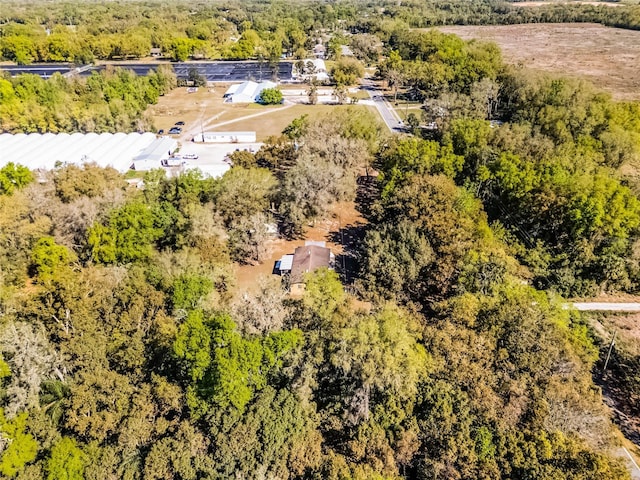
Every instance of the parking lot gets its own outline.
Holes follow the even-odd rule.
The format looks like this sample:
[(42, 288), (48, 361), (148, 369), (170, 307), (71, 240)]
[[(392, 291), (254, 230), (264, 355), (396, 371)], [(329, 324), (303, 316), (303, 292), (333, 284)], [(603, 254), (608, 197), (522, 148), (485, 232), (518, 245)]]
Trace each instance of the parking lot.
[[(248, 80), (260, 81), (273, 80), (288, 82), (292, 80), (293, 62), (284, 61), (274, 65), (264, 62), (250, 61), (246, 62), (230, 61), (216, 61), (214, 62), (176, 62), (138, 63), (113, 63), (109, 65), (128, 69), (133, 71), (138, 75), (146, 75), (149, 71), (157, 69), (159, 65), (171, 65), (179, 78), (187, 79), (191, 70), (195, 70), (209, 82), (240, 82)], [(54, 72), (67, 73), (72, 67), (68, 64), (42, 64), (38, 65), (17, 66), (13, 65), (0, 65), (0, 70), (7, 70), (13, 75), (24, 73), (38, 74), (44, 78), (49, 78)], [(88, 76), (94, 71), (105, 70), (106, 65), (91, 66), (79, 74), (83, 76)]]
[(230, 168), (230, 164), (224, 160), (228, 155), (236, 150), (247, 150), (253, 152), (258, 151), (263, 143), (241, 143), (219, 144), (208, 144), (189, 142), (185, 142), (176, 156), (183, 156), (197, 155), (198, 159), (185, 159), (185, 168), (199, 168), (206, 174), (214, 176), (220, 176)]

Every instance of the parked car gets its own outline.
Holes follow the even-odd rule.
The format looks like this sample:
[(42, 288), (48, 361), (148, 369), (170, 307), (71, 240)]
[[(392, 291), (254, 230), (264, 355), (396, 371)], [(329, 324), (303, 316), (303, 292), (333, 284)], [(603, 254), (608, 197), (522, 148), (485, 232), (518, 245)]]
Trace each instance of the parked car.
[(174, 134), (180, 134), (182, 133), (182, 129), (179, 127), (172, 127), (169, 131), (168, 133), (173, 135)]
[(174, 124), (177, 126), (184, 126), (185, 124), (185, 122), (183, 121), (179, 121)]
[(164, 134), (165, 130), (164, 132), (164, 129), (159, 129), (161, 130), (158, 130), (157, 134), (160, 135)]
[(194, 160), (199, 158), (199, 156), (198, 155), (194, 153), (189, 153), (191, 154), (184, 154), (183, 153), (182, 158), (187, 159), (192, 159)]

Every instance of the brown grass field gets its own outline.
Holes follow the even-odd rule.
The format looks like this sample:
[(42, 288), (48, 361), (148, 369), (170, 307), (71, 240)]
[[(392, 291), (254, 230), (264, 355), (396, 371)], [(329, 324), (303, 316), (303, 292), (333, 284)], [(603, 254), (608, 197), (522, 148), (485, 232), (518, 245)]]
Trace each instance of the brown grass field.
[[(206, 131), (257, 131), (257, 141), (262, 141), (270, 136), (279, 134), (292, 120), (307, 113), (311, 119), (317, 118), (337, 109), (347, 108), (347, 106), (331, 105), (309, 105), (303, 104), (268, 106), (253, 104), (234, 104), (224, 103), (222, 96), (229, 85), (216, 85), (215, 88), (201, 88), (195, 93), (188, 94), (185, 88), (177, 88), (168, 94), (160, 98), (156, 105), (151, 105), (147, 110), (156, 128), (168, 131), (177, 121), (184, 121), (183, 133), (180, 137), (182, 141), (189, 141), (191, 137), (202, 129)], [(375, 108), (357, 104), (355, 108), (369, 108), (375, 113)]]
[(503, 26), (462, 26), (440, 27), (441, 31), (455, 34), (465, 39), (476, 39), (496, 42), (502, 50), (505, 61), (515, 64), (522, 64), (531, 69), (585, 78), (604, 90), (610, 92), (616, 100), (640, 100), (640, 31), (611, 28), (595, 24), (523, 24)]

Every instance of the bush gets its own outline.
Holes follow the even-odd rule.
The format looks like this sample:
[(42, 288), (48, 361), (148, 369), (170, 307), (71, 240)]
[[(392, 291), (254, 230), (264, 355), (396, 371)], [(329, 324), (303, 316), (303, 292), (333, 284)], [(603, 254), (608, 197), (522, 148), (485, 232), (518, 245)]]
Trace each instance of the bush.
[(260, 95), (259, 102), (264, 105), (273, 105), (282, 103), (283, 99), (283, 95), (281, 91), (277, 88), (267, 88), (262, 91)]

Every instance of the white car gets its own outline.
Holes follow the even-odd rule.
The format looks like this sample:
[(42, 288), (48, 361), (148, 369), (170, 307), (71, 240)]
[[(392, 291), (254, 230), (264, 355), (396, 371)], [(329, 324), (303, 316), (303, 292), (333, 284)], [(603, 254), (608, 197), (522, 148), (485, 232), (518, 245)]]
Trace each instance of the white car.
[(199, 158), (199, 156), (197, 154), (193, 153), (189, 154), (182, 154), (182, 158), (185, 159), (192, 159), (194, 160)]

